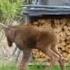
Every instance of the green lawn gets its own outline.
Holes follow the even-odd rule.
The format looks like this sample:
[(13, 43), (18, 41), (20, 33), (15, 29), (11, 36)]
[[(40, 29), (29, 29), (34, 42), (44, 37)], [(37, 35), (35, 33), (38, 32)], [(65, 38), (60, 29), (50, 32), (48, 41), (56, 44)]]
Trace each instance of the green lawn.
[[(46, 70), (61, 70), (59, 66), (54, 66), (52, 69), (48, 66), (43, 65), (39, 64), (41, 65), (30, 65), (28, 66), (28, 70), (45, 70), (46, 67)], [(0, 65), (0, 70), (18, 70), (18, 67), (14, 64), (10, 64), (6, 65)], [(65, 70), (70, 70), (70, 67), (68, 65)]]

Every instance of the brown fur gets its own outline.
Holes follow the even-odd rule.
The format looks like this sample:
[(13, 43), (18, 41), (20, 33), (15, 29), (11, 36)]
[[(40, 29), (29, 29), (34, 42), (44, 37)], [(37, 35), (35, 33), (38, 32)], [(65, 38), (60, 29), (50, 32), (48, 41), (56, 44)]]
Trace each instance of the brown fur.
[(32, 49), (36, 49), (40, 50), (46, 54), (51, 58), (51, 62), (52, 64), (56, 61), (58, 61), (62, 69), (63, 70), (63, 65), (62, 60), (60, 54), (56, 52), (55, 46), (56, 46), (57, 39), (54, 33), (46, 30), (39, 30), (39, 29), (34, 27), (31, 25), (20, 25), (16, 26), (8, 26), (10, 27), (5, 29), (5, 33), (7, 38), (8, 44), (10, 46), (12, 46), (12, 43), (15, 43), (19, 49), (23, 51), (24, 55), (24, 57), (22, 59), (20, 66), (20, 70), (26, 70), (26, 68), (25, 68), (27, 64), (25, 63), (27, 63), (29, 58), (32, 51)]

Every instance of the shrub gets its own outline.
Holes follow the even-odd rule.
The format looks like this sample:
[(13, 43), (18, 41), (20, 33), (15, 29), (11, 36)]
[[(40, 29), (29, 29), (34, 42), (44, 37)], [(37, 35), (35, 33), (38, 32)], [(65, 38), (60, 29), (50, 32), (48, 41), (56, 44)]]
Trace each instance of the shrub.
[(14, 20), (14, 19), (19, 17), (20, 15), (21, 9), (22, 9), (21, 5), (23, 4), (23, 0), (0, 0), (0, 21), (4, 22), (8, 22)]

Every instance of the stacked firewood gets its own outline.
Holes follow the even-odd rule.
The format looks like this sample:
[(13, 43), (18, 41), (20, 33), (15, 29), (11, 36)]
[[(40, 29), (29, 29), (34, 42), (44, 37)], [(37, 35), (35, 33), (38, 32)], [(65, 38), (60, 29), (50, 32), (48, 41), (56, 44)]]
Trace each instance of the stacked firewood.
[[(70, 19), (62, 18), (60, 19), (40, 19), (36, 21), (35, 20), (32, 24), (35, 26), (37, 26), (45, 29), (48, 28), (46, 29), (51, 28), (54, 30), (54, 31), (57, 37), (58, 42), (56, 48), (58, 49), (58, 53), (59, 51), (61, 55), (62, 54), (65, 58), (67, 60), (69, 60), (70, 58)], [(34, 56), (33, 57), (37, 58), (39, 60), (43, 59), (42, 60), (42, 61), (47, 59), (49, 57), (45, 56), (46, 55), (41, 52), (37, 50), (36, 51), (34, 50), (33, 52)]]

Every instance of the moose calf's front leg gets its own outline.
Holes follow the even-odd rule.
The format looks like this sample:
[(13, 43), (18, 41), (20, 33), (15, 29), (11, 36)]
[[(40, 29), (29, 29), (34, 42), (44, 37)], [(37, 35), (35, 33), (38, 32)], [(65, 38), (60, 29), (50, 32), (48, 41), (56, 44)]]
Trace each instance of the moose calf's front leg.
[(31, 55), (31, 49), (24, 49), (23, 51), (23, 55), (20, 65), (20, 70), (26, 70), (27, 68), (27, 64)]

